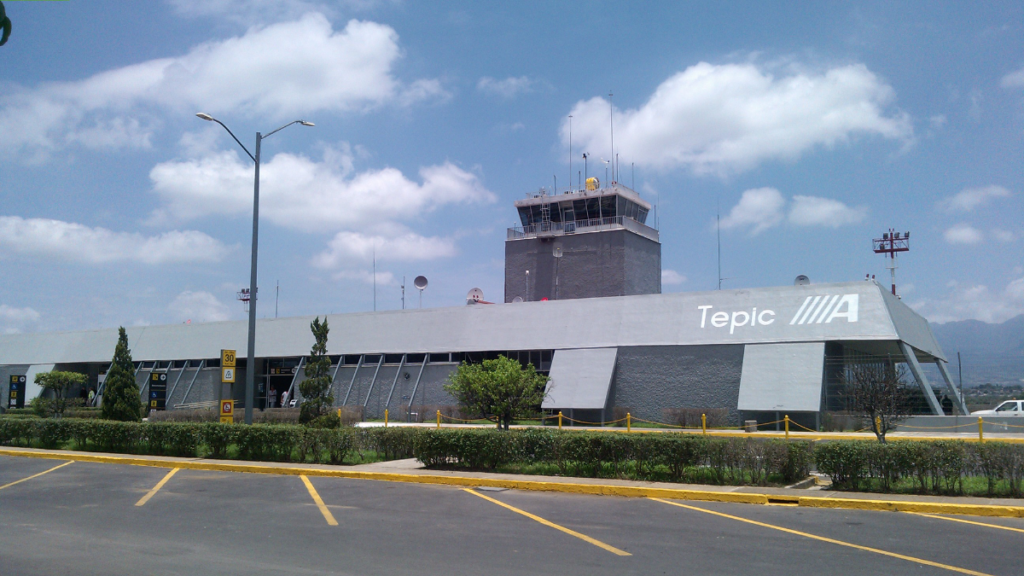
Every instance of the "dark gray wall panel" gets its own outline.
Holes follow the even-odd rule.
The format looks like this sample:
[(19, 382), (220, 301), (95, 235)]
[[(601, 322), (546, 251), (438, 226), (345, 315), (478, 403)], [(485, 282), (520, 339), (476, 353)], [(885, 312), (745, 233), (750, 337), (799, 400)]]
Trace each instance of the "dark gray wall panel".
[(743, 357), (743, 345), (711, 345), (707, 346), (652, 346), (619, 348), (613, 391), (615, 407), (630, 408), (633, 416), (654, 421), (663, 421), (663, 410), (669, 408), (723, 408), (729, 410), (731, 424), (739, 424), (737, 405)]

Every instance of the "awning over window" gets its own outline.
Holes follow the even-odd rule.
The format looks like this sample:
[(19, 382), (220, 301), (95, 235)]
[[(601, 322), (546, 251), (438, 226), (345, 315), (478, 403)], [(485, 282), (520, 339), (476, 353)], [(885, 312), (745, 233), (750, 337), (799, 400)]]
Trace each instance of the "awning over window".
[(599, 348), (595, 349), (579, 349), (555, 350), (549, 374), (548, 394), (542, 404), (542, 409), (604, 409), (607, 402), (617, 354), (617, 348)]
[(820, 410), (824, 364), (824, 342), (745, 345), (738, 404), (738, 410), (753, 411), (807, 411), (816, 412)]
[(26, 380), (25, 397), (26, 407), (28, 407), (28, 402), (39, 396), (42, 391), (41, 387), (35, 383), (35, 377), (37, 374), (51, 372), (54, 368), (55, 364), (39, 364), (29, 366), (26, 375)]

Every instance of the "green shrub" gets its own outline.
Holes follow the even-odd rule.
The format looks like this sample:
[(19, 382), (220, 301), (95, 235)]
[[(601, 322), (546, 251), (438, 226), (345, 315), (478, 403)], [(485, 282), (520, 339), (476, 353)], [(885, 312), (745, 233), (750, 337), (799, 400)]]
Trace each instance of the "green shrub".
[(824, 442), (818, 445), (815, 450), (815, 460), (819, 471), (829, 476), (835, 488), (857, 490), (864, 474), (866, 462), (866, 452), (877, 444), (851, 440), (845, 441)]

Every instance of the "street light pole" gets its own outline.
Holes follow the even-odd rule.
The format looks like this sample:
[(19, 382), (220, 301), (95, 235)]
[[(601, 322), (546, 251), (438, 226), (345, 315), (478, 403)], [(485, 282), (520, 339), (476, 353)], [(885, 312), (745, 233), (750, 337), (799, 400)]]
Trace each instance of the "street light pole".
[(251, 257), (250, 292), (248, 327), (246, 377), (245, 402), (245, 424), (251, 425), (253, 418), (254, 390), (255, 380), (255, 351), (256, 305), (258, 298), (257, 276), (258, 256), (259, 191), (261, 142), (265, 138), (293, 124), (299, 124), (312, 127), (314, 123), (301, 120), (294, 121), (280, 127), (264, 136), (260, 132), (256, 133), (255, 155), (253, 155), (223, 123), (209, 115), (204, 113), (197, 113), (196, 116), (204, 120), (215, 122), (223, 127), (242, 148), (255, 164), (253, 212), (253, 223)]

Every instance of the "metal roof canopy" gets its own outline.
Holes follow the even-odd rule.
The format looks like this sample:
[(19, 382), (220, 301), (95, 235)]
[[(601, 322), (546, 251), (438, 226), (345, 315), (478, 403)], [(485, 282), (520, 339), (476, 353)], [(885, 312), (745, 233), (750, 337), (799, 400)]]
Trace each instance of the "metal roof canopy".
[[(405, 354), (461, 352), (725, 344), (751, 344), (822, 341), (849, 342), (908, 342), (923, 361), (946, 360), (926, 321), (876, 282), (858, 281), (846, 283), (582, 299), (446, 308), (434, 308), (328, 315), (332, 329), (328, 347), (330, 354)], [(246, 324), (243, 320), (186, 325), (182, 324), (128, 328), (130, 344), (135, 361), (218, 359), (221, 348), (235, 349), (241, 357), (246, 351)], [(117, 340), (117, 329), (74, 332), (0, 335), (0, 365), (93, 362), (110, 362)], [(256, 354), (262, 358), (307, 356), (314, 340), (309, 328), (313, 316), (258, 320)]]
[(804, 343), (745, 345), (738, 402), (738, 409), (748, 411), (791, 411), (816, 412), (820, 410), (824, 364), (824, 342)]
[(605, 409), (609, 393), (617, 355), (617, 348), (588, 349), (555, 350), (552, 360), (547, 395), (542, 404), (542, 409)]

